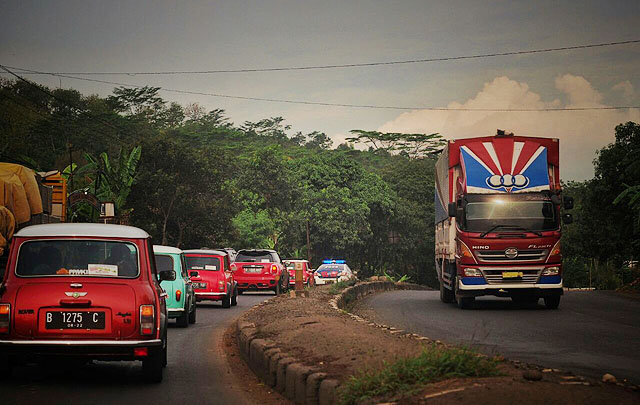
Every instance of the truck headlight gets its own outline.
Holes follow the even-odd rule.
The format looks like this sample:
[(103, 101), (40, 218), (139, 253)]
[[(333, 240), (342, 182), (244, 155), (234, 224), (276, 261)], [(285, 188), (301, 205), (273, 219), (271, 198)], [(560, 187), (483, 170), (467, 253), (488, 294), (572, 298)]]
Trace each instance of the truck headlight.
[(560, 271), (560, 267), (558, 266), (551, 266), (553, 267), (548, 267), (544, 269), (542, 275), (545, 276), (554, 276), (559, 275)]
[(482, 275), (481, 271), (479, 269), (475, 268), (463, 268), (464, 275), (467, 277), (481, 277)]

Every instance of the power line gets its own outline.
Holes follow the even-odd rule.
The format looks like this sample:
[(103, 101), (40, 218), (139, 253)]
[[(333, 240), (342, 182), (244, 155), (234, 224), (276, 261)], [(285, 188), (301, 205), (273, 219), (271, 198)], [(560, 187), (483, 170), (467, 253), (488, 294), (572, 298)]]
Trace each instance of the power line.
[[(184, 71), (165, 71), (111, 72), (52, 72), (58, 74), (81, 75), (165, 75), (192, 74), (246, 73), (290, 71), (333, 69), (365, 67), (438, 62), (476, 59), (505, 56), (510, 56), (545, 53), (593, 48), (616, 46), (630, 44), (640, 43), (640, 39), (632, 40), (570, 46), (561, 47), (527, 50), (480, 54), (445, 57), (404, 60), (341, 64), (319, 65), (295, 66), (267, 68), (218, 69), (214, 70)], [(26, 70), (24, 72), (30, 74), (48, 74), (39, 72), (30, 72)], [(21, 68), (8, 66), (10, 68), (19, 70)]]
[[(538, 109), (522, 108), (456, 108), (440, 107), (418, 106), (403, 106), (375, 105), (340, 103), (318, 102), (303, 100), (297, 100), (266, 98), (223, 94), (192, 91), (159, 87), (161, 91), (176, 93), (244, 100), (252, 101), (271, 102), (289, 104), (352, 108), (368, 109), (407, 110), (453, 111), (476, 112), (542, 112), (575, 111), (612, 110), (635, 109), (640, 109), (640, 106), (617, 106), (583, 107), (545, 108)], [(69, 75), (50, 72), (43, 72), (22, 68), (23, 71), (83, 81), (135, 88), (142, 88), (146, 86), (89, 78), (77, 77)]]

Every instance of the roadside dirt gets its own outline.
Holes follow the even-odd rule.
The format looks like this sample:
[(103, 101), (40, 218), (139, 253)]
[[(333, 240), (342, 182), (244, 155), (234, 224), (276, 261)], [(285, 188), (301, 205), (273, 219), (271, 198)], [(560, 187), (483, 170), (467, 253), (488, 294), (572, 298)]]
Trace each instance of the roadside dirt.
[[(343, 382), (360, 371), (380, 369), (384, 364), (401, 358), (418, 355), (426, 344), (447, 345), (424, 338), (408, 337), (401, 331), (381, 327), (369, 322), (358, 322), (345, 312), (338, 312), (330, 307), (329, 301), (333, 296), (329, 294), (328, 287), (313, 288), (309, 298), (292, 298), (288, 295), (276, 297), (249, 311), (240, 318), (256, 325), (259, 337), (274, 340), (279, 348), (302, 362)], [(421, 391), (371, 402), (386, 402), (408, 404), (447, 404), (456, 403), (493, 404), (565, 404), (570, 403), (601, 404), (605, 402), (619, 404), (640, 404), (640, 393), (633, 388), (599, 382), (551, 370), (498, 358), (503, 377), (452, 379), (426, 385)], [(368, 312), (359, 309), (359, 315), (366, 318)], [(541, 380), (535, 381), (523, 378), (524, 373), (530, 378)]]

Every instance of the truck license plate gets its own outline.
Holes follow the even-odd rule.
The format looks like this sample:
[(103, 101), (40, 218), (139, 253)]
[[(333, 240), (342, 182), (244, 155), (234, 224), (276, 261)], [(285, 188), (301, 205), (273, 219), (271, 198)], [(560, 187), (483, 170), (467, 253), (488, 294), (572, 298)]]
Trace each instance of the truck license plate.
[(518, 278), (522, 278), (523, 276), (523, 272), (503, 272), (502, 275), (503, 279), (509, 279)]
[(45, 325), (46, 329), (105, 329), (105, 312), (85, 311), (61, 311), (57, 312), (47, 312), (46, 314)]

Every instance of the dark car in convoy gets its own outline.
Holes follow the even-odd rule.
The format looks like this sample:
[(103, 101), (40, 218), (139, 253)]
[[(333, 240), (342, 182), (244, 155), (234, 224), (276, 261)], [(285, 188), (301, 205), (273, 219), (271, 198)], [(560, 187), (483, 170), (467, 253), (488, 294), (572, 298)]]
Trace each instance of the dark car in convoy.
[(289, 286), (288, 273), (279, 256), (275, 250), (261, 249), (243, 249), (238, 251), (234, 265), (236, 269), (235, 276), (240, 293), (251, 290), (256, 291), (265, 291), (272, 290), (277, 295), (286, 290)]
[(87, 359), (110, 360), (141, 360), (145, 379), (151, 382), (160, 382), (167, 362), (167, 321), (166, 294), (160, 286), (160, 280), (173, 280), (176, 272), (169, 270), (157, 274), (150, 236), (142, 229), (118, 225), (69, 223), (37, 225), (24, 228), (13, 236), (7, 268), (0, 286), (0, 374), (9, 374), (13, 363), (26, 359), (61, 356)]
[(208, 300), (209, 301), (221, 301), (222, 307), (227, 308), (237, 305), (238, 288), (234, 275), (229, 256), (225, 251), (208, 249), (200, 249), (196, 250), (184, 250), (188, 272), (193, 286), (197, 302)]

